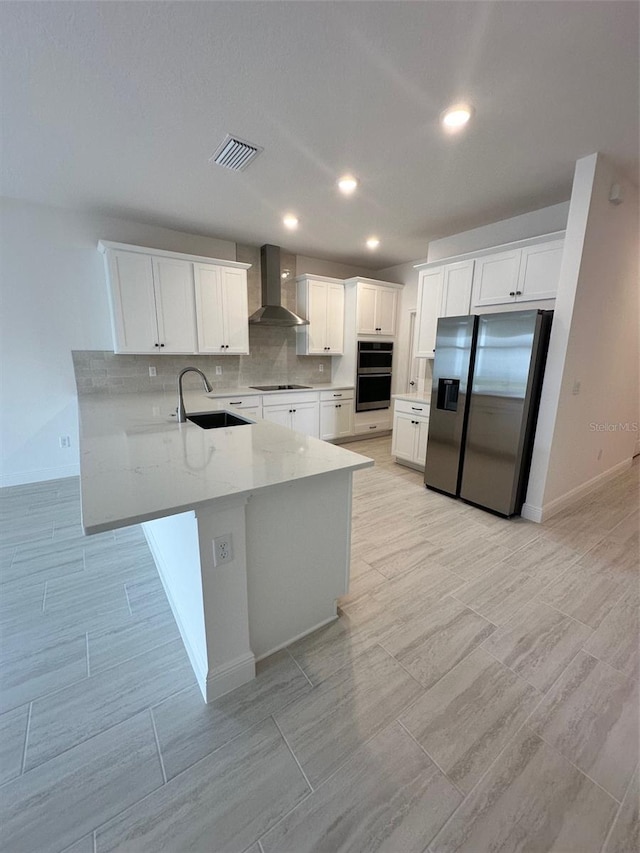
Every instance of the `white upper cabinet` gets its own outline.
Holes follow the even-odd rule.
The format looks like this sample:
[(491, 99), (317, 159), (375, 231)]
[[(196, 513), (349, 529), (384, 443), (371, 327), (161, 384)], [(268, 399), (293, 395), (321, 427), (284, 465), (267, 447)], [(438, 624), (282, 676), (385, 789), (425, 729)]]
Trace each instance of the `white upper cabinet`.
[(398, 289), (393, 287), (368, 281), (358, 281), (357, 288), (357, 335), (375, 335), (394, 336), (396, 332)]
[(309, 325), (297, 327), (297, 353), (304, 355), (342, 355), (344, 351), (344, 333), (345, 311), (344, 285), (342, 281), (322, 277), (302, 276), (297, 279), (297, 310), (304, 318), (309, 320)]
[(564, 241), (560, 239), (545, 241), (539, 241), (534, 244), (477, 258), (474, 278), (472, 300), (473, 309), (496, 305), (555, 299), (557, 294)]
[(124, 251), (113, 251), (107, 258), (114, 347), (115, 353), (192, 353), (196, 351), (195, 314), (192, 267), (190, 263)]
[(247, 354), (249, 350), (247, 285), (246, 270), (203, 264), (194, 264), (195, 290), (197, 321), (198, 351), (202, 353), (213, 353), (225, 355)]
[(470, 260), (420, 270), (419, 277), (417, 319), (415, 341), (415, 357), (434, 357), (437, 322), (439, 317), (464, 315), (469, 313), (473, 277), (474, 261)]
[(516, 302), (548, 299), (552, 299), (556, 297), (560, 272), (564, 241), (559, 240), (548, 243), (523, 248), (516, 292)]
[[(114, 353), (181, 353), (214, 352), (225, 354), (248, 352), (248, 323), (246, 270), (250, 265), (180, 254), (124, 244), (101, 241), (98, 246), (105, 257), (112, 324)], [(215, 342), (215, 348), (200, 348)]]

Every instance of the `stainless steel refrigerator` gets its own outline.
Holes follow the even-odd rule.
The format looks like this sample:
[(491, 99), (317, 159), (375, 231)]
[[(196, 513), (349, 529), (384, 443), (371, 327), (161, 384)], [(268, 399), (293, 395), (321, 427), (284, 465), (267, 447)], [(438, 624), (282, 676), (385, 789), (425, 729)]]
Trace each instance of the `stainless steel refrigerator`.
[(425, 471), (425, 483), (428, 487), (505, 516), (519, 514), (525, 498), (553, 311), (528, 310), (524, 311), (442, 318), (438, 321)]

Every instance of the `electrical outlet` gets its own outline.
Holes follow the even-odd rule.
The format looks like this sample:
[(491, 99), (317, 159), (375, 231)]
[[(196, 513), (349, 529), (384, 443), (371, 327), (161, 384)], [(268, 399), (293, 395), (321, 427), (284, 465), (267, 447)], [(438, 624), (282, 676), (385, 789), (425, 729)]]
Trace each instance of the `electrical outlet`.
[(64, 435), (59, 437), (59, 445), (61, 449), (70, 448), (71, 444), (70, 435)]
[(213, 539), (213, 550), (214, 566), (218, 566), (225, 563), (232, 561), (233, 557), (232, 540), (231, 534), (225, 534)]
[(575, 395), (580, 395), (581, 385), (580, 381), (576, 380), (575, 379), (572, 389), (572, 394)]
[(151, 365), (150, 365), (148, 369), (149, 371), (149, 377), (156, 377), (157, 375), (157, 370), (155, 366)]
[(321, 364), (319, 364), (319, 372), (323, 372), (324, 370), (324, 366), (321, 362)]
[(222, 366), (218, 365), (216, 365), (215, 368), (215, 375), (222, 375)]

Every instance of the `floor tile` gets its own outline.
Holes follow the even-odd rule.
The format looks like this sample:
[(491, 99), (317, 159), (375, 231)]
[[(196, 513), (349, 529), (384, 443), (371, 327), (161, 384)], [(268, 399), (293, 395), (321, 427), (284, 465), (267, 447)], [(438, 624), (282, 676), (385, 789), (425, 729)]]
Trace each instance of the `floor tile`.
[(539, 692), (481, 649), (476, 649), (444, 677), (401, 716), (400, 721), (459, 788), (468, 793), (500, 752), (519, 729), (541, 698)]
[(25, 588), (12, 584), (4, 586), (0, 591), (0, 622), (4, 636), (6, 632), (10, 632), (24, 625), (26, 621), (41, 618), (45, 586), (45, 582), (39, 582)]
[(587, 654), (580, 652), (553, 686), (527, 725), (618, 800), (622, 799), (639, 758), (638, 684)]
[(125, 617), (113, 626), (88, 632), (88, 643), (90, 671), (93, 676), (102, 670), (118, 665), (138, 655), (181, 637), (172, 613), (168, 611), (156, 616), (141, 618)]
[(445, 598), (426, 611), (420, 620), (415, 620), (397, 630), (384, 640), (384, 647), (426, 688), (431, 687), (474, 649), (496, 630), (495, 626), (453, 598)]
[(36, 650), (25, 647), (19, 638), (3, 643), (2, 658), (0, 665), (0, 713), (4, 712), (57, 690), (87, 677), (86, 635), (82, 634), (64, 639), (58, 636), (52, 636), (49, 644)]
[(534, 595), (541, 590), (543, 585), (539, 579), (515, 570), (512, 566), (501, 563), (474, 580), (468, 583), (453, 592), (452, 596), (466, 605), (494, 624), (503, 625), (518, 609), (531, 600)]
[(88, 739), (178, 691), (194, 684), (195, 678), (181, 640), (176, 640), (161, 647), (161, 655), (156, 648), (118, 666), (48, 696), (33, 703), (27, 753), (27, 769), (31, 768)]
[[(423, 536), (414, 532), (403, 532), (398, 530), (398, 526), (392, 524), (388, 531), (394, 530), (389, 541), (364, 548), (361, 552), (362, 558), (381, 574), (388, 578), (394, 577), (424, 564), (442, 551), (442, 547), (434, 545)], [(409, 521), (407, 526), (412, 527)]]
[(353, 624), (346, 611), (336, 620), (291, 645), (288, 649), (307, 676), (314, 685), (320, 683), (346, 665), (352, 665), (354, 659), (377, 643), (378, 636), (375, 629), (363, 628)]
[(635, 603), (627, 604), (624, 598), (613, 607), (597, 629), (586, 642), (584, 646), (586, 651), (627, 675), (638, 678), (640, 666), (640, 615)]
[(57, 853), (92, 831), (95, 826), (109, 819), (161, 785), (163, 780), (149, 712), (145, 712), (105, 732), (5, 785), (0, 798), (0, 811), (4, 849), (8, 851), (32, 851)]
[(364, 741), (395, 718), (406, 706), (422, 692), (418, 683), (405, 672), (401, 666), (379, 647), (374, 647), (355, 660), (352, 667), (346, 666), (317, 686), (308, 694), (275, 715), (275, 719), (314, 787), (332, 773)]
[(525, 728), (502, 754), (487, 774), (462, 804), (429, 847), (432, 853), (476, 853), (487, 851), (553, 851), (557, 853), (599, 853), (618, 808), (615, 801), (537, 736)]
[(501, 545), (478, 536), (471, 537), (464, 535), (450, 546), (446, 548), (434, 559), (442, 565), (450, 569), (467, 580), (476, 578), (497, 564), (511, 553), (511, 550)]
[(640, 794), (639, 771), (636, 770), (623, 801), (609, 837), (603, 849), (603, 853), (634, 853), (640, 849)]
[(204, 703), (200, 689), (196, 686), (171, 697), (152, 709), (166, 773), (169, 779), (262, 720), (281, 709), (310, 690), (311, 685), (287, 652), (283, 650), (257, 664), (257, 675), (255, 679), (208, 705)]
[(346, 595), (341, 597), (338, 601), (343, 605), (355, 600), (362, 594), (375, 588), (387, 581), (387, 577), (372, 567), (363, 559), (356, 558), (351, 560), (349, 591)]
[(535, 578), (544, 586), (560, 578), (580, 557), (580, 552), (540, 535), (525, 547), (514, 552), (504, 559), (501, 564)]
[(43, 543), (17, 546), (14, 558), (10, 568), (2, 570), (2, 583), (28, 578), (31, 582), (35, 579), (46, 580), (75, 574), (84, 570), (84, 558), (82, 547), (74, 543), (54, 540)]
[(51, 541), (53, 536), (53, 522), (35, 527), (16, 527), (13, 522), (0, 529), (0, 536), (3, 546), (7, 547), (25, 544), (31, 544), (37, 541)]
[(289, 811), (308, 794), (309, 788), (274, 723), (269, 719), (198, 763), (97, 831), (97, 853), (129, 850), (138, 853), (156, 853), (160, 850), (175, 851), (197, 851), (214, 850), (226, 853), (241, 853), (274, 825), (279, 816)]
[(323, 849), (333, 853), (350, 852), (421, 853), (461, 800), (460, 794), (398, 724), (394, 723), (358, 749), (336, 773), (261, 840), (264, 853), (312, 853), (319, 850), (319, 838)]
[(45, 615), (58, 616), (72, 613), (76, 620), (90, 620), (97, 616), (110, 612), (129, 613), (123, 583), (114, 583), (108, 576), (100, 577), (90, 576), (86, 571), (78, 577), (72, 576), (47, 581), (47, 587), (44, 608)]
[(63, 853), (94, 853), (93, 834), (90, 834), (64, 850)]
[(592, 628), (597, 628), (613, 606), (623, 595), (624, 589), (620, 584), (604, 575), (586, 569), (579, 563), (567, 571), (565, 575), (542, 591), (538, 596), (540, 600)]
[(483, 643), (483, 647), (535, 687), (545, 692), (570, 662), (591, 634), (591, 629), (540, 602), (532, 602), (519, 610), (508, 622)]
[(156, 572), (156, 576), (138, 581), (132, 581), (125, 584), (128, 603), (133, 617), (146, 618), (153, 616), (168, 615), (172, 613), (163, 585)]
[(21, 774), (22, 763), (29, 710), (29, 704), (0, 715), (0, 785)]

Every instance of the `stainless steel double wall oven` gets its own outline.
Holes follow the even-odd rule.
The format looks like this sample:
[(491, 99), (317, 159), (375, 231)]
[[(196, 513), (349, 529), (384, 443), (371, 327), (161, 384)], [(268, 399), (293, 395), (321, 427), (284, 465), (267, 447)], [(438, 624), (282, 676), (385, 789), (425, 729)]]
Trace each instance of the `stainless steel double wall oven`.
[(391, 391), (393, 343), (380, 341), (358, 341), (356, 405), (356, 411), (365, 411), (389, 408), (391, 403)]

